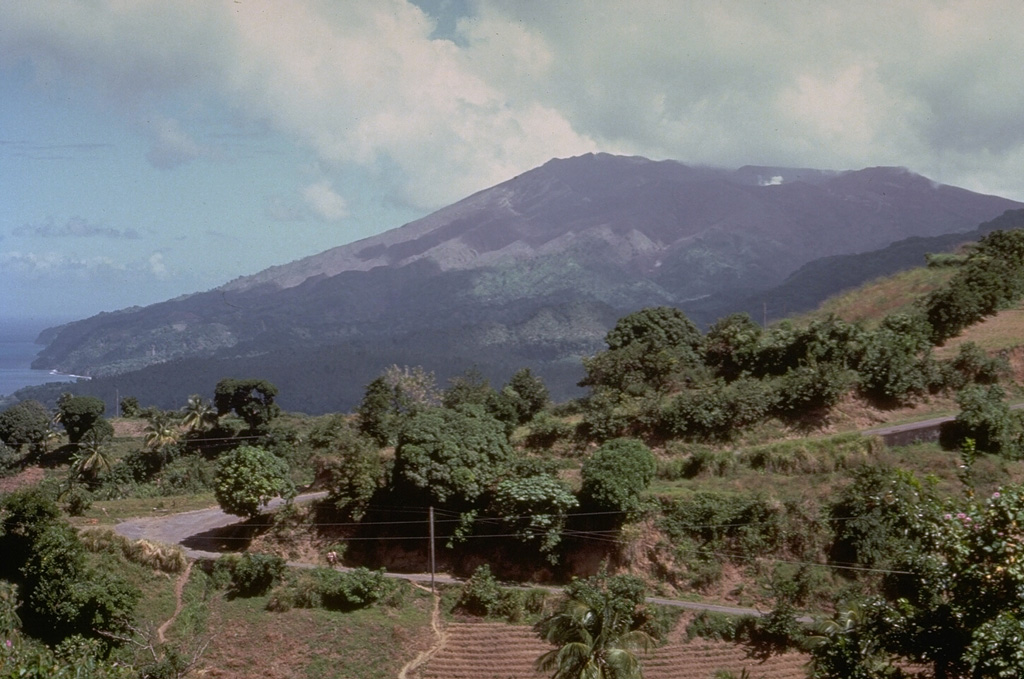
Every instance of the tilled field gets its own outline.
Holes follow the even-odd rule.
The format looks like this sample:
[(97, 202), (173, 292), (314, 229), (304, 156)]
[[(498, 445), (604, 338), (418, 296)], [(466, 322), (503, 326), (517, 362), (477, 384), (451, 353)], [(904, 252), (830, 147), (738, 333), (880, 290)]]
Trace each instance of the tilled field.
[[(534, 660), (551, 647), (535, 636), (530, 627), (508, 625), (500, 623), (472, 623), (460, 622), (447, 625), (447, 642), (421, 669), (416, 679), (539, 679), (544, 676), (533, 669)], [(686, 642), (684, 634), (677, 633), (669, 644), (641, 657), (646, 679), (711, 679), (717, 670), (730, 670), (738, 677), (745, 668), (753, 679), (805, 679), (807, 655), (791, 653), (762, 662), (747, 657), (742, 647), (732, 644), (699, 640)]]

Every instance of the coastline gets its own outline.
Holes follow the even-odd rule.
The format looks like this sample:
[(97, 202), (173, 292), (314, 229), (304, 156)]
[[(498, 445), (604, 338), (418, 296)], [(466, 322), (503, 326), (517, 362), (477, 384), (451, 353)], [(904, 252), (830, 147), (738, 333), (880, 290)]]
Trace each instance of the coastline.
[(0, 398), (8, 398), (22, 388), (58, 382), (75, 382), (81, 379), (92, 379), (88, 376), (62, 373), (56, 370), (32, 369), (31, 364), (44, 346), (36, 343), (39, 333), (50, 325), (42, 320), (0, 319)]

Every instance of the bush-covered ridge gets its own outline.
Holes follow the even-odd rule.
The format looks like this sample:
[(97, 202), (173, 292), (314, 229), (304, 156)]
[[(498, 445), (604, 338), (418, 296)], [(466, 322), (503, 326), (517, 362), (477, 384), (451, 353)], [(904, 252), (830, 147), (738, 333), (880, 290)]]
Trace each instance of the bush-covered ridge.
[[(177, 413), (142, 408), (129, 396), (122, 405), (140, 418), (131, 438), (109, 424), (100, 403), (68, 395), (58, 406), (61, 434), (42, 421), (40, 407), (24, 405), (0, 419), (4, 466), (12, 471), (41, 464), (56, 471), (39, 502), (7, 497), (0, 540), (26, 557), (5, 574), (29, 593), (11, 612), (28, 612), (26, 629), (36, 635), (86, 633), (88, 614), (121, 626), (132, 617), (108, 612), (129, 601), (132, 592), (105, 580), (110, 598), (97, 595), (90, 571), (71, 559), (65, 572), (51, 573), (50, 549), (80, 551), (48, 502), (59, 501), (68, 513), (98, 515), (89, 505), (121, 498), (211, 491), (226, 508), (253, 520), (224, 539), (274, 552), (227, 560), (213, 572), (238, 598), (269, 594), (277, 612), (297, 608), (352, 610), (398, 597), (378, 571), (285, 573), (283, 555), (333, 552), (348, 565), (424, 567), (428, 508), (433, 508), (442, 569), (490, 563), (498, 575), (564, 580), (594, 572), (601, 561), (614, 569), (635, 569), (665, 592), (698, 591), (771, 607), (772, 616), (743, 628), (743, 638), (769, 654), (807, 641), (794, 621), (798, 610), (837, 606), (862, 633), (875, 634), (886, 625), (920, 625), (936, 612), (929, 600), (898, 608), (900, 619), (880, 614), (911, 591), (902, 577), (919, 575), (949, 550), (976, 556), (989, 550), (1013, 558), (1011, 542), (998, 542), (999, 522), (1016, 510), (1021, 496), (1007, 481), (1019, 477), (1024, 427), (1007, 405), (1000, 363), (968, 343), (943, 360), (934, 357), (935, 342), (1014, 303), (1024, 292), (1024, 235), (995, 232), (950, 265), (954, 272), (944, 286), (870, 329), (832, 316), (765, 329), (743, 316), (726, 317), (703, 333), (679, 310), (658, 306), (626, 316), (607, 334), (607, 350), (585, 359), (587, 398), (552, 407), (542, 380), (523, 369), (498, 389), (472, 370), (441, 389), (427, 370), (392, 367), (368, 385), (358, 414), (311, 418), (279, 413), (276, 386), (262, 379), (223, 379), (214, 390), (214, 405), (195, 394)], [(926, 399), (938, 394), (954, 397), (961, 412), (943, 441), (953, 453), (931, 449), (908, 470), (876, 441), (850, 434), (824, 439), (765, 442), (766, 431), (785, 437), (819, 430), (838, 404), (854, 398), (884, 407)], [(969, 639), (943, 660), (950, 668), (997, 667), (999, 660), (982, 646), (1003, 644), (1020, 614), (1013, 604), (978, 598), (965, 590), (950, 602), (971, 622), (934, 628)], [(493, 574), (481, 572), (465, 591), (464, 609), (491, 615), (521, 615), (540, 604), (533, 595), (510, 595), (495, 587)], [(329, 496), (308, 511), (292, 506), (268, 519), (260, 514), (269, 496), (315, 481)], [(89, 534), (83, 541), (120, 558), (143, 558), (150, 548)], [(924, 640), (905, 637), (898, 643), (886, 638), (885, 654), (921, 662)], [(980, 559), (976, 582), (1018, 578), (1015, 569)], [(57, 601), (44, 580), (73, 581), (76, 595)], [(822, 677), (839, 677), (842, 659), (821, 651)], [(37, 541), (21, 516), (28, 512), (49, 528)], [(845, 642), (837, 627), (822, 630), (823, 649)], [(33, 615), (55, 615), (60, 624), (44, 631)], [(155, 566), (174, 569), (178, 556), (152, 556)], [(973, 538), (962, 515), (989, 532)]]

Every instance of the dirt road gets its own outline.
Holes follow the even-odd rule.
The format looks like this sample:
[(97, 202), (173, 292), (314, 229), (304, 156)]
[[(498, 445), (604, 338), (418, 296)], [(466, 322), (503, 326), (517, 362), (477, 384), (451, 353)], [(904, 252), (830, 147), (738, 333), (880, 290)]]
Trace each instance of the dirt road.
[[(144, 539), (160, 543), (181, 545), (188, 557), (193, 559), (210, 558), (215, 559), (225, 552), (201, 548), (205, 539), (211, 546), (218, 541), (211, 535), (219, 530), (242, 522), (239, 517), (227, 514), (218, 508), (211, 508), (161, 516), (125, 520), (114, 527), (115, 532), (131, 539)], [(694, 610), (704, 610), (729, 614), (761, 616), (761, 612), (755, 609), (726, 606), (654, 597), (649, 597), (648, 602)], [(396, 573), (388, 572), (387, 577), (429, 584), (432, 578), (431, 573)], [(458, 584), (463, 580), (441, 573), (433, 575), (434, 582), (446, 584)], [(295, 498), (294, 503), (307, 502), (324, 497), (326, 493), (321, 492), (301, 495)], [(305, 562), (289, 562), (289, 567), (308, 568), (324, 565)], [(274, 509), (285, 503), (279, 498), (268, 504), (268, 509)], [(542, 587), (554, 591), (561, 591), (561, 587)], [(208, 533), (212, 537), (204, 538)]]

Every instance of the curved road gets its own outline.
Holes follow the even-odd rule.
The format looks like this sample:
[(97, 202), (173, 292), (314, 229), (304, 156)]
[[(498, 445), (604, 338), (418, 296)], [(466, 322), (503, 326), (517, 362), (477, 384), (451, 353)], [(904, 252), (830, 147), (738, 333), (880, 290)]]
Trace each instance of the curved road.
[[(222, 555), (224, 551), (210, 551), (196, 548), (192, 545), (201, 544), (205, 540), (212, 544), (216, 542), (213, 532), (226, 527), (244, 523), (236, 516), (228, 514), (217, 508), (211, 508), (161, 516), (125, 520), (114, 526), (114, 531), (122, 536), (133, 539), (144, 539), (159, 543), (180, 545), (188, 557), (194, 559), (208, 558), (215, 559)], [(735, 615), (763, 616), (763, 612), (753, 609), (654, 597), (648, 597), (647, 601), (654, 604)], [(431, 582), (431, 573), (401, 573), (387, 572), (387, 577), (425, 583)], [(296, 503), (307, 502), (327, 496), (325, 491), (300, 495), (294, 499)], [(443, 574), (435, 574), (433, 580), (438, 583), (453, 584), (461, 583), (462, 579)], [(309, 568), (321, 565), (304, 562), (288, 562), (290, 567)], [(268, 504), (267, 509), (274, 509), (284, 504), (284, 500), (277, 498)], [(540, 586), (551, 591), (562, 591), (560, 587)]]
[[(218, 558), (224, 551), (210, 551), (196, 548), (204, 543), (212, 546), (218, 541), (213, 532), (229, 526), (242, 523), (238, 517), (228, 514), (217, 508), (212, 508), (162, 516), (126, 520), (114, 526), (114, 530), (123, 536), (134, 539), (145, 539), (160, 543), (181, 545), (189, 558)], [(653, 597), (649, 597), (648, 601), (655, 604), (735, 615), (763, 616), (762, 612), (754, 609)], [(899, 425), (863, 430), (863, 434), (885, 437), (915, 431), (933, 429), (955, 418), (948, 416)], [(428, 573), (398, 573), (388, 572), (387, 577), (425, 583), (431, 582), (432, 576)], [(302, 494), (293, 500), (297, 503), (311, 501), (326, 496), (325, 492)], [(432, 580), (442, 583), (458, 583), (462, 580), (443, 574), (435, 574)], [(292, 567), (309, 568), (318, 565), (305, 562), (288, 562)], [(267, 509), (273, 509), (285, 503), (280, 497), (268, 503)], [(1024, 408), (1024, 404), (1013, 404), (1012, 409)], [(558, 587), (543, 587), (553, 591), (560, 591)], [(803, 617), (800, 622), (809, 622), (810, 618)]]

